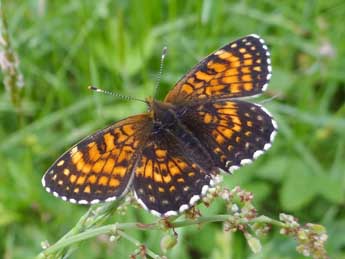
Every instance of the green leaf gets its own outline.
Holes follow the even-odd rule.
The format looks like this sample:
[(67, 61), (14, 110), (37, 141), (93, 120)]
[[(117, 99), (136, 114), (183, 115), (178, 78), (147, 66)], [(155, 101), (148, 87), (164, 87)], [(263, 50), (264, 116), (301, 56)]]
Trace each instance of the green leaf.
[(318, 191), (323, 197), (332, 202), (337, 203), (341, 203), (343, 202), (345, 197), (344, 193), (345, 191), (343, 188), (343, 182), (340, 180), (336, 178), (329, 175), (321, 175), (317, 178), (316, 185)]
[(315, 176), (311, 174), (308, 168), (300, 161), (295, 160), (291, 165), (286, 176), (286, 180), (284, 182), (281, 190), (281, 194), (280, 198), (283, 208), (290, 211), (300, 209), (311, 201), (317, 193), (317, 189), (315, 184)]

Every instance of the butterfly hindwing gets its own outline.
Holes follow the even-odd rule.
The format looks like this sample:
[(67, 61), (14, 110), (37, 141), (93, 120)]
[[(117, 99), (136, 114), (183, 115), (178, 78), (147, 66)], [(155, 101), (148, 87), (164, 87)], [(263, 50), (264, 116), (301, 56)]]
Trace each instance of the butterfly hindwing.
[(186, 210), (196, 203), (201, 197), (205, 195), (210, 185), (213, 185), (212, 175), (216, 174), (217, 170), (213, 165), (211, 158), (198, 141), (198, 140), (192, 137), (189, 132), (180, 128), (181, 125), (177, 125), (167, 130), (160, 129), (153, 133), (150, 139), (143, 148), (142, 155), (138, 163), (133, 183), (133, 188), (136, 196), (141, 205), (155, 215), (164, 216), (176, 215)]
[(150, 131), (151, 121), (148, 115), (144, 114), (130, 117), (119, 122), (86, 138), (73, 147), (59, 158), (47, 171), (42, 179), (42, 183), (48, 192), (52, 193), (56, 196), (73, 203), (86, 204), (91, 204), (106, 201), (114, 200), (124, 194), (130, 185), (137, 156), (140, 146)]
[(267, 110), (260, 105), (238, 100), (230, 101), (210, 101), (192, 104), (186, 107), (184, 106), (177, 108), (177, 113), (181, 121), (203, 144), (213, 158), (216, 166), (226, 171), (233, 171), (243, 165), (252, 161), (269, 149), (276, 134), (277, 125)]
[(212, 98), (212, 99), (221, 98), (228, 98), (252, 96), (259, 94), (265, 90), (270, 79), (271, 75), (270, 55), (267, 47), (262, 39), (256, 35), (250, 35), (227, 44), (204, 59), (198, 64), (188, 73), (184, 77), (178, 81), (174, 88), (169, 92), (165, 99), (166, 102), (175, 103), (175, 104), (182, 103), (195, 99)]

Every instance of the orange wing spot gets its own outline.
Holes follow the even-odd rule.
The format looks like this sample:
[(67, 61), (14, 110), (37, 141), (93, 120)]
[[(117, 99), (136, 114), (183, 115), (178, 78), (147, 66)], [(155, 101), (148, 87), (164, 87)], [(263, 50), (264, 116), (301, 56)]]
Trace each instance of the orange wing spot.
[(206, 113), (204, 117), (204, 123), (207, 124), (211, 123), (212, 119), (213, 116), (211, 114), (207, 113)]
[(240, 128), (242, 127), (236, 124), (233, 126), (233, 130), (237, 132), (240, 132), (242, 128)]
[(58, 183), (58, 185), (61, 185), (59, 186), (63, 185), (63, 181), (61, 180), (59, 180)]
[(176, 189), (176, 187), (174, 186), (170, 186), (169, 188), (169, 192), (174, 192)]
[(253, 126), (253, 122), (251, 121), (247, 121), (247, 125), (248, 127), (252, 127)]
[(248, 59), (252, 58), (252, 55), (248, 53), (246, 53), (242, 56), (246, 59)]
[(81, 159), (77, 162), (76, 167), (78, 171), (82, 171), (83, 167), (84, 167), (85, 163), (83, 159)]
[(177, 181), (179, 183), (184, 183), (186, 181), (182, 178), (178, 178)]
[(257, 64), (261, 64), (261, 59), (257, 59), (256, 62)]
[(118, 175), (122, 178), (124, 177), (127, 169), (127, 167), (119, 166), (118, 166), (113, 169), (113, 173), (114, 175)]
[(98, 184), (101, 185), (106, 186), (108, 182), (109, 178), (105, 176), (101, 176), (98, 180)]
[[(106, 145), (106, 151), (108, 152), (114, 149), (115, 147), (114, 142), (114, 138), (113, 134), (109, 133), (105, 133), (103, 137), (105, 145)], [(121, 133), (118, 135), (122, 135)]]
[(244, 61), (244, 65), (248, 66), (253, 64), (253, 60), (251, 59), (247, 59), (245, 60)]
[(229, 84), (235, 83), (239, 81), (238, 76), (225, 76), (227, 77), (223, 77), (222, 80), (224, 83)]
[[(71, 152), (72, 156), (72, 162), (75, 164), (77, 164), (80, 159), (82, 159), (83, 155), (77, 148), (73, 148)], [(73, 155), (72, 153), (73, 150)]]
[(164, 192), (164, 188), (160, 187), (158, 187), (158, 191), (162, 193)]
[(194, 89), (191, 85), (187, 84), (184, 84), (182, 87), (183, 91), (187, 94), (191, 94), (194, 90)]
[(251, 91), (253, 88), (253, 84), (251, 83), (244, 83), (244, 85), (243, 86), (245, 91)]
[(165, 176), (163, 176), (163, 179), (165, 183), (170, 183), (172, 179), (170, 175), (168, 174)]
[(239, 74), (239, 70), (236, 68), (231, 68), (224, 72), (224, 76), (223, 74), (219, 74), (215, 77), (217, 78), (218, 75), (222, 76), (220, 77), (227, 76), (235, 76)]
[(246, 136), (248, 137), (252, 135), (252, 132), (248, 131), (246, 131), (245, 133), (245, 137)]
[(244, 53), (248, 51), (244, 48), (240, 48), (239, 51), (240, 53)]
[(107, 160), (102, 171), (105, 173), (110, 174), (112, 173), (115, 163), (115, 160), (110, 158), (108, 159)]
[(106, 161), (104, 160), (100, 160), (98, 161), (93, 165), (92, 170), (96, 173), (100, 173), (102, 171)]
[(92, 174), (89, 178), (88, 176), (87, 182), (93, 184), (95, 184), (97, 180), (97, 179), (96, 175)]
[(122, 128), (125, 134), (127, 134), (129, 136), (134, 134), (134, 129), (133, 125), (124, 125), (126, 126), (122, 126), (124, 127)]
[(254, 47), (253, 45), (251, 48), (252, 51), (255, 51), (256, 49), (255, 45)]
[(65, 168), (63, 172), (64, 175), (67, 176), (70, 174), (70, 170), (66, 168)]
[(239, 61), (234, 61), (231, 63), (231, 67), (235, 68), (240, 67), (242, 66), (241, 61), (237, 60)]
[(162, 158), (166, 157), (167, 153), (167, 150), (160, 149), (156, 149), (158, 150), (155, 150), (155, 153), (158, 158)]
[(100, 154), (97, 147), (97, 143), (93, 142), (89, 143), (88, 146), (89, 150), (88, 151), (90, 160), (95, 161), (96, 161), (100, 158)]
[(200, 80), (206, 81), (207, 82), (211, 80), (214, 76), (203, 72), (201, 71), (197, 71), (195, 74), (196, 78)]
[(218, 147), (217, 146), (214, 150), (215, 153), (218, 154), (222, 154), (222, 150)]
[(195, 175), (195, 173), (193, 172), (189, 172), (188, 175), (190, 177), (194, 177)]
[(91, 193), (91, 189), (90, 185), (88, 185), (84, 188), (84, 192), (87, 193)]
[(79, 176), (76, 183), (77, 185), (81, 185), (85, 183), (86, 177), (82, 176)]
[(75, 193), (79, 193), (79, 188), (74, 188), (73, 191)]
[(252, 81), (252, 79), (251, 75), (247, 74), (245, 75), (243, 75), (241, 79), (243, 80), (241, 81)]
[(247, 74), (251, 73), (251, 71), (249, 67), (242, 67), (241, 70), (242, 74)]
[(88, 174), (91, 170), (92, 168), (92, 164), (84, 164), (84, 166), (83, 166), (81, 171), (86, 174)]
[(235, 139), (236, 142), (239, 143), (241, 139), (241, 137), (237, 136)]
[(162, 183), (163, 181), (162, 175), (158, 173), (154, 172), (154, 177), (153, 178), (155, 182), (157, 182)]
[(252, 68), (254, 69), (252, 70), (259, 72), (261, 72), (261, 67), (260, 66), (256, 66)]
[(145, 176), (143, 177), (148, 178), (152, 178), (153, 174), (153, 162), (150, 160), (148, 160), (145, 167)]
[(208, 65), (208, 68), (212, 69), (219, 73), (220, 72), (222, 72), (228, 68), (228, 66), (224, 64), (218, 63), (214, 63), (213, 61), (209, 61), (211, 62), (208, 62), (207, 67)]
[(112, 178), (109, 183), (109, 186), (114, 187), (116, 187), (120, 185), (120, 183), (118, 179)]
[(71, 183), (74, 183), (76, 181), (77, 177), (76, 175), (72, 174), (69, 179)]

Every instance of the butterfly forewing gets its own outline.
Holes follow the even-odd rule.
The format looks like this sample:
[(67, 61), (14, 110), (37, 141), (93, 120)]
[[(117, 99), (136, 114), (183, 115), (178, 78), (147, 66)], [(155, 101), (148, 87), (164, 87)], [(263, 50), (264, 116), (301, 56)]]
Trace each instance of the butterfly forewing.
[(47, 171), (42, 179), (42, 183), (48, 192), (52, 192), (56, 196), (74, 203), (87, 204), (113, 200), (123, 195), (130, 186), (136, 161), (140, 151), (140, 147), (147, 137), (151, 130), (152, 121), (147, 114), (130, 117), (119, 122), (86, 138), (72, 148), (59, 158)]
[(271, 75), (270, 55), (264, 42), (258, 35), (250, 35), (227, 44), (204, 59), (198, 64), (188, 73), (184, 76), (168, 94), (165, 99), (166, 102), (175, 103), (183, 103), (194, 99), (213, 98), (211, 99), (242, 97), (251, 96), (259, 94), (266, 89)]

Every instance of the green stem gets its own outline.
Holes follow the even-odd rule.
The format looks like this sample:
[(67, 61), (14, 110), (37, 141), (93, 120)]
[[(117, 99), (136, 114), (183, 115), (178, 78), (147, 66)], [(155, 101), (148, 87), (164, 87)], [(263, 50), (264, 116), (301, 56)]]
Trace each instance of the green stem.
[[(81, 233), (73, 234), (73, 230), (67, 234), (59, 241), (53, 245), (47, 248), (38, 258), (45, 258), (41, 256), (54, 253), (68, 246), (81, 241), (103, 234), (110, 234), (115, 231), (119, 231), (129, 229), (148, 230), (152, 230), (163, 229), (161, 224), (159, 221), (151, 224), (133, 223), (111, 224), (99, 227), (88, 229)], [(245, 219), (238, 219), (233, 216), (229, 215), (217, 215), (211, 216), (200, 217), (194, 220), (190, 219), (172, 222), (170, 224), (172, 228), (178, 228), (193, 225), (215, 222), (234, 221), (238, 223), (243, 224), (263, 223), (270, 224), (280, 227), (286, 227), (286, 224), (276, 220), (270, 218), (266, 216), (260, 216), (249, 220)]]
[[(100, 207), (92, 206), (80, 219), (75, 226), (58, 241), (53, 245), (49, 247), (37, 256), (37, 258), (48, 258), (48, 256), (59, 252), (64, 248), (83, 240), (96, 236), (103, 233), (99, 233), (100, 228), (92, 228), (102, 223), (122, 204), (122, 199), (111, 203), (107, 203)], [(92, 232), (96, 229), (96, 233)], [(86, 238), (82, 236), (86, 234)], [(68, 253), (69, 251), (64, 252)]]

